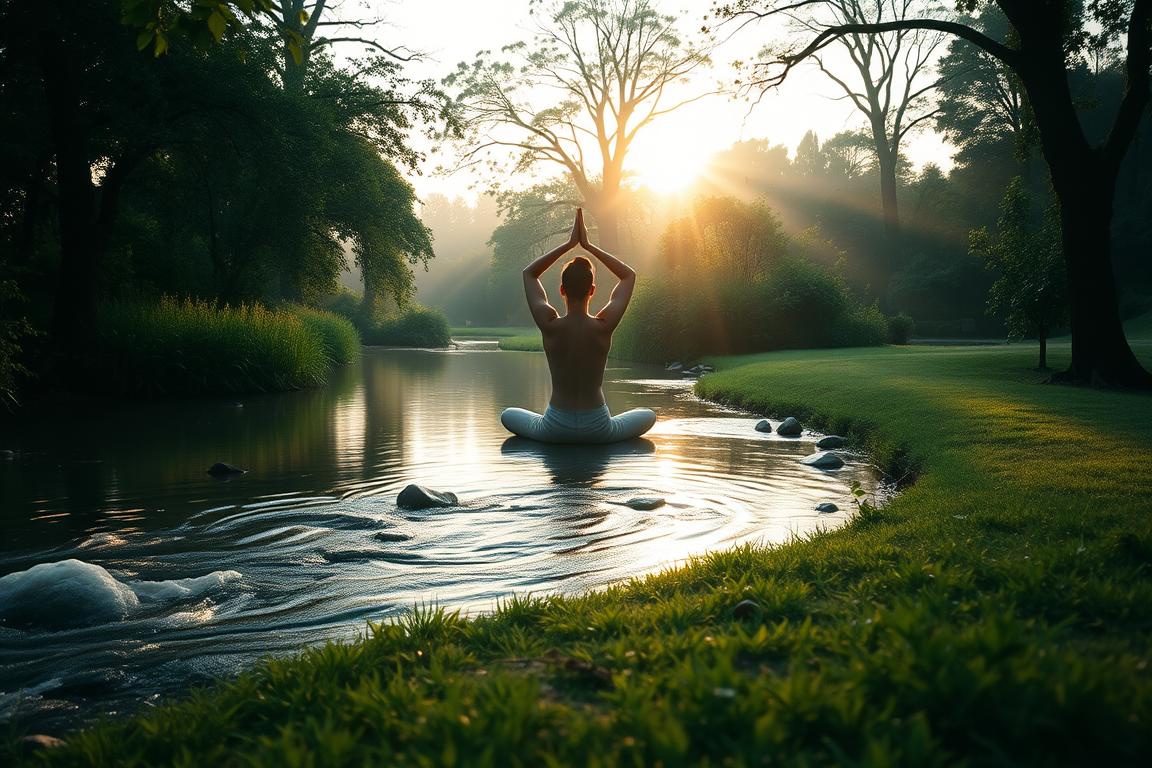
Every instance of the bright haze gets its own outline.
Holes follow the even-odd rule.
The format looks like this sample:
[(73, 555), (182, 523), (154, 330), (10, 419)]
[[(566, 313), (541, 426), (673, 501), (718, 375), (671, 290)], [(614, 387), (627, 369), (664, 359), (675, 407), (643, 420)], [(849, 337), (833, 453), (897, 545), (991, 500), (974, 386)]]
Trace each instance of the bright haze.
[[(834, 84), (813, 68), (801, 65), (780, 88), (766, 93), (756, 106), (751, 106), (757, 94), (709, 97), (660, 118), (641, 131), (625, 162), (635, 184), (673, 193), (691, 185), (705, 170), (711, 155), (745, 139), (766, 139), (794, 150), (806, 131), (814, 130), (822, 140), (842, 131), (862, 129), (865, 122)], [(406, 65), (410, 77), (443, 79), (460, 62), (472, 63), (478, 50), (495, 51), (513, 42), (532, 39), (534, 22), (528, 0), (504, 0), (488, 3), (460, 0), (425, 2), (403, 1), (372, 5), (372, 9), (389, 22), (376, 28), (375, 37), (390, 46), (401, 44), (425, 56)], [(711, 68), (703, 71), (683, 94), (694, 93), (721, 85), (730, 88), (738, 76), (732, 62), (755, 60), (763, 46), (787, 38), (788, 32), (782, 25), (763, 22), (740, 31), (716, 50)], [(447, 175), (436, 173), (437, 166), (450, 166), (455, 162), (454, 146), (438, 147), (422, 137), (415, 141), (429, 156), (422, 175), (412, 179), (420, 197), (433, 193), (470, 198), (489, 184), (468, 171)], [(916, 168), (931, 162), (946, 169), (951, 166), (951, 148), (928, 129), (911, 135), (903, 148)], [(711, 5), (710, 0), (673, 0), (659, 4), (661, 11), (681, 17), (681, 33), (687, 37), (700, 29)], [(542, 180), (538, 177), (509, 180), (508, 186), (523, 187)], [(537, 165), (536, 174), (554, 174), (553, 169)], [(716, 32), (723, 39), (730, 30), (723, 27)]]

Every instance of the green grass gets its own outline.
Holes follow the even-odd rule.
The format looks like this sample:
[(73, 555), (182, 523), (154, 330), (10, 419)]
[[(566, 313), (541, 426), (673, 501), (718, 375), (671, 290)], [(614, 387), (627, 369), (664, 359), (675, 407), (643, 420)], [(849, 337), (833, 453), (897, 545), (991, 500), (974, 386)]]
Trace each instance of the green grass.
[(1127, 321), (1124, 325), (1126, 333), (1130, 341), (1135, 340), (1152, 340), (1152, 313), (1145, 314)]
[(361, 343), (359, 334), (352, 322), (345, 317), (332, 312), (300, 306), (292, 309), (308, 330), (319, 336), (325, 353), (332, 365), (342, 365), (350, 362), (359, 355)]
[(470, 327), (451, 327), (451, 337), (457, 339), (484, 339), (531, 335), (537, 329), (529, 327)]
[(535, 330), (523, 335), (510, 336), (499, 339), (498, 345), (501, 350), (512, 351), (518, 351), (543, 352), (542, 339), (539, 330)]
[[(682, 568), (576, 598), (509, 599), (495, 614), (469, 621), (424, 607), (397, 623), (374, 627), (365, 641), (307, 651), (300, 659), (274, 661), (190, 700), (86, 731), (47, 757), (52, 765), (430, 765), (459, 763), (473, 765), (1139, 765), (1152, 753), (1152, 464), (1146, 440), (1152, 428), (1152, 398), (1039, 384), (1030, 345), (1001, 348), (900, 348), (789, 352), (715, 360), (721, 369), (698, 382), (701, 394), (779, 416), (792, 414), (851, 436), (894, 472), (915, 473), (919, 479), (882, 510), (866, 505), (848, 527), (776, 548), (742, 547), (701, 558)], [(733, 608), (747, 598), (757, 606), (739, 618)], [(1053, 345), (1054, 362), (1067, 362), (1067, 346)]]
[(333, 363), (333, 356), (340, 353), (336, 318), (321, 320), (322, 313), (289, 309), (275, 310), (257, 304), (228, 307), (204, 301), (166, 298), (154, 303), (109, 304), (101, 309), (97, 351), (90, 360), (86, 387), (119, 394), (172, 395), (226, 394), (299, 389), (324, 383)]
[(450, 341), (450, 332), (446, 318), (440, 311), (416, 306), (410, 308), (398, 317), (386, 320), (377, 326), (363, 330), (364, 343), (370, 345), (408, 347), (442, 348), (448, 346)]

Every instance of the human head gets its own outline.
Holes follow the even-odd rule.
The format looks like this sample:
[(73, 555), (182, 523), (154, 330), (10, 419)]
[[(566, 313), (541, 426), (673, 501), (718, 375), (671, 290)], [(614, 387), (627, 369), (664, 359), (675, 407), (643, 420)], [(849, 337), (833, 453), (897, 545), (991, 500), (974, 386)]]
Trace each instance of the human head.
[(577, 256), (568, 262), (563, 268), (561, 276), (561, 293), (570, 301), (584, 302), (591, 296), (595, 289), (593, 264), (584, 256)]

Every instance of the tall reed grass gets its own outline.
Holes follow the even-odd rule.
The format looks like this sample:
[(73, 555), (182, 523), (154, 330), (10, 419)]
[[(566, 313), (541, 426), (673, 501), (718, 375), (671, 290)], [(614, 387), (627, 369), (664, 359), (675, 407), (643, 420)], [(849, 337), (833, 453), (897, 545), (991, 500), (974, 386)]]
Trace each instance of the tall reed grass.
[(122, 394), (174, 395), (213, 394), (290, 390), (323, 384), (333, 364), (350, 358), (347, 330), (341, 327), (338, 318), (322, 318), (323, 312), (270, 309), (258, 304), (225, 306), (202, 300), (165, 298), (150, 304), (115, 303), (103, 307), (96, 353), (92, 359), (93, 387)]
[(347, 318), (332, 312), (299, 306), (292, 309), (308, 329), (320, 337), (326, 353), (333, 365), (342, 365), (351, 361), (359, 354), (361, 342), (360, 336), (354, 324)]

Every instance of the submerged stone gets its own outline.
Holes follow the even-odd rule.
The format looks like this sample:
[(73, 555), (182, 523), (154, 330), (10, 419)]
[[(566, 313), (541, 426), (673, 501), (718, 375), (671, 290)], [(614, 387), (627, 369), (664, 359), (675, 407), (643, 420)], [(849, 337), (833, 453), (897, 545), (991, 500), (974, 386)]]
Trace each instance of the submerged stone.
[(802, 459), (801, 463), (821, 469), (837, 469), (844, 466), (844, 461), (836, 453), (829, 451), (812, 454)]
[(816, 505), (815, 510), (822, 513), (832, 513), (838, 511), (839, 507), (835, 504), (830, 502), (824, 502)]
[(776, 430), (778, 435), (790, 437), (800, 436), (802, 432), (802, 425), (796, 418), (789, 416), (783, 420)]
[(816, 442), (816, 447), (822, 450), (826, 450), (840, 448), (844, 446), (847, 440), (844, 437), (836, 435), (827, 435)]
[(447, 492), (441, 492), (415, 484), (409, 484), (397, 495), (397, 505), (402, 508), (409, 509), (423, 509), (437, 507), (448, 507), (458, 505), (459, 501), (455, 493)]
[(672, 362), (666, 366), (666, 371), (675, 372), (681, 371), (683, 368), (683, 364), (679, 362)]
[(749, 599), (745, 599), (736, 604), (733, 609), (733, 614), (736, 619), (743, 619), (753, 616), (760, 612), (761, 608), (755, 601)]
[(208, 474), (218, 477), (233, 475), (244, 474), (248, 471), (223, 462), (217, 462), (210, 467), (207, 471)]
[(19, 747), (24, 753), (28, 754), (48, 749), (54, 749), (64, 745), (65, 743), (63, 739), (44, 734), (33, 734), (24, 736), (19, 739)]
[(770, 422), (766, 419), (761, 419), (755, 426), (756, 431), (766, 433), (771, 433), (773, 430)]
[(666, 499), (659, 497), (637, 497), (624, 502), (625, 505), (637, 510), (647, 511), (656, 509), (665, 505)]

